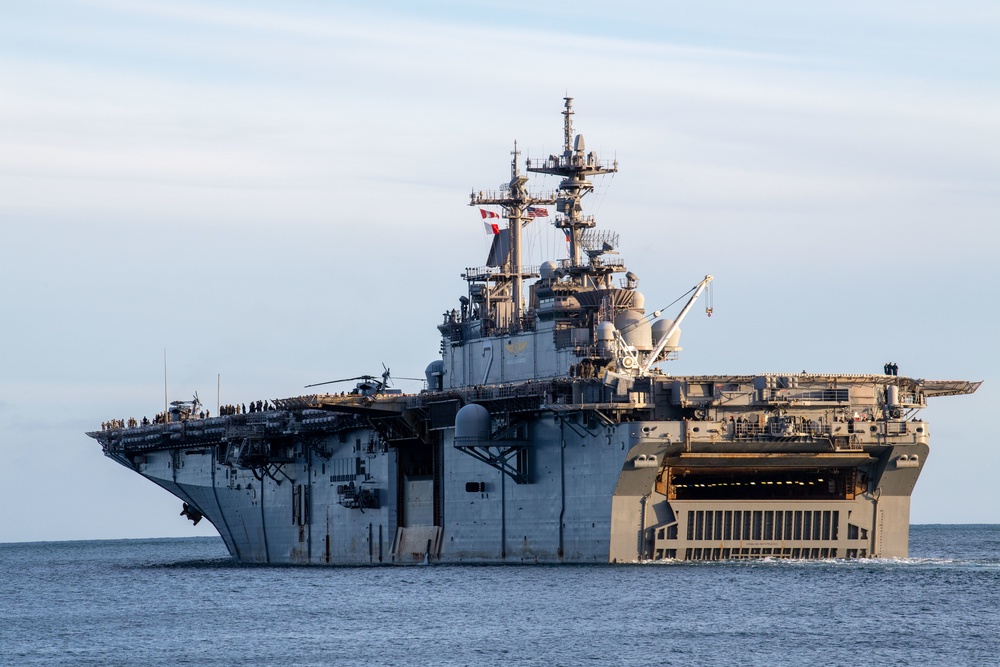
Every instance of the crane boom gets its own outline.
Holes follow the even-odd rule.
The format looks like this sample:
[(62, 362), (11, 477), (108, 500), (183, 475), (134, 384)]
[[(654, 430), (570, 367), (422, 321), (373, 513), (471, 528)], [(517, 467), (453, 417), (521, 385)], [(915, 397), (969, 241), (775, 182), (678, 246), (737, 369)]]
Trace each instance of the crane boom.
[(646, 360), (639, 370), (639, 376), (645, 376), (649, 371), (651, 367), (662, 352), (670, 338), (674, 333), (695, 302), (702, 293), (713, 280), (713, 276), (709, 274), (697, 285), (694, 292), (670, 327), (661, 338), (655, 349), (648, 355)]

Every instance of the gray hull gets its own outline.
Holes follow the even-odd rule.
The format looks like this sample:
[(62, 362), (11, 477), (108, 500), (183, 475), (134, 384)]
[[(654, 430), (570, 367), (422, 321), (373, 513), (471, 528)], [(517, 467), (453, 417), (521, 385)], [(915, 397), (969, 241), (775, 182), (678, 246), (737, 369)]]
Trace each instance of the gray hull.
[[(641, 402), (634, 396), (621, 403), (584, 402), (589, 392), (604, 392), (600, 383), (583, 380), (539, 385), (532, 394), (520, 385), (481, 387), (472, 392), (433, 392), (390, 399), (316, 396), (278, 401), (279, 408), (267, 412), (95, 433), (109, 455), (172, 492), (214, 523), (235, 559), (255, 563), (360, 564), (430, 562), (630, 562), (665, 559), (906, 557), (908, 548), (909, 497), (929, 451), (929, 424), (903, 416), (921, 408), (928, 395), (966, 391), (968, 383), (937, 383), (879, 376), (801, 376), (787, 389), (754, 389), (769, 382), (768, 376), (675, 378), (651, 383)], [(477, 437), (462, 421), (462, 408), (488, 405), (503, 427)], [(906, 402), (886, 408), (887, 387), (905, 387)], [(774, 405), (786, 406), (783, 417), (760, 418)], [(561, 391), (569, 402), (551, 402)]]

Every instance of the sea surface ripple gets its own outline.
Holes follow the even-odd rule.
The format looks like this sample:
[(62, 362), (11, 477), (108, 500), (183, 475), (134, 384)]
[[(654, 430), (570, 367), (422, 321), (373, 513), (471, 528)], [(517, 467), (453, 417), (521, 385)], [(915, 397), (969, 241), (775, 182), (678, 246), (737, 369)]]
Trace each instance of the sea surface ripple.
[(1000, 525), (952, 525), (911, 527), (911, 558), (899, 560), (758, 561), (577, 566), (532, 565), (369, 567), (265, 567), (236, 565), (228, 556), (220, 539), (208, 538), (0, 544), (0, 665), (493, 665), (510, 664), (543, 665), (1000, 665)]

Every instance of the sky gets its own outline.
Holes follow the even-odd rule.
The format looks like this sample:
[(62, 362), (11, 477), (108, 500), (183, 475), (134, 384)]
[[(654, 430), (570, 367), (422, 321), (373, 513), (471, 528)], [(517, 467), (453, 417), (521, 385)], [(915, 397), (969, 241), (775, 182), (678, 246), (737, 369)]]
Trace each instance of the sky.
[[(575, 129), (601, 158), (619, 160), (619, 173), (604, 177), (586, 204), (601, 226), (620, 233), (620, 250), (651, 307), (667, 306), (709, 272), (715, 276), (713, 317), (696, 308), (683, 324), (682, 357), (664, 369), (675, 374), (790, 372), (878, 373), (889, 360), (912, 378), (985, 380), (975, 396), (935, 398), (920, 416), (930, 424), (932, 451), (911, 501), (913, 523), (999, 523), (998, 447), (989, 429), (1000, 401), (998, 222), (1000, 199), (1000, 6), (993, 2), (549, 2), (234, 2), (38, 0), (30, 3), (0, 2), (0, 533), (0, 542), (211, 535), (214, 529), (179, 516), (181, 501), (107, 458), (86, 434), (106, 419), (151, 416), (164, 406), (164, 359), (170, 401), (199, 395), (206, 405), (302, 395), (307, 384), (391, 369), (394, 376), (418, 377), (439, 352), (437, 325), (463, 292), (462, 269), (484, 264), (489, 242), (468, 194), (506, 182), (514, 141), (525, 157), (544, 157), (562, 148), (562, 97), (574, 97)], [(536, 222), (528, 235), (530, 264), (564, 253), (555, 231)], [(535, 176), (532, 186), (551, 190), (557, 183)]]

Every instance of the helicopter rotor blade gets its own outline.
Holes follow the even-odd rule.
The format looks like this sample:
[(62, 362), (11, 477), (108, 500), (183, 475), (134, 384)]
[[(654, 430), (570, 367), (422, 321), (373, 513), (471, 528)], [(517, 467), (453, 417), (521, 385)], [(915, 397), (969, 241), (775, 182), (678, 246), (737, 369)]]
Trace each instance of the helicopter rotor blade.
[(376, 380), (375, 376), (369, 375), (362, 375), (362, 376), (340, 379), (305, 385), (306, 388), (336, 383), (354, 381), (359, 380), (372, 382)]
[(311, 384), (305, 386), (306, 388), (336, 383), (353, 381), (357, 380), (361, 380), (370, 379), (372, 376), (360, 376), (348, 378), (334, 380)]

